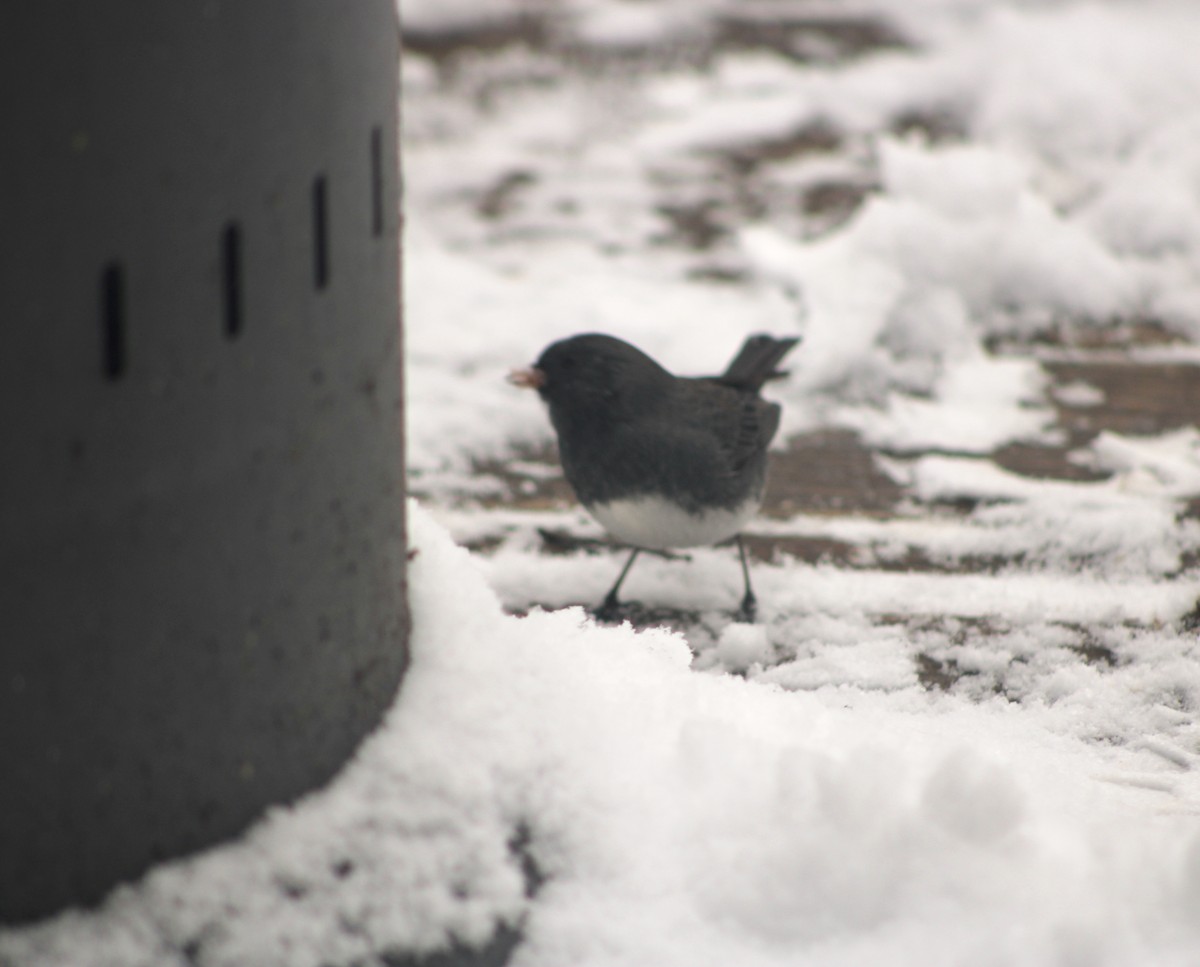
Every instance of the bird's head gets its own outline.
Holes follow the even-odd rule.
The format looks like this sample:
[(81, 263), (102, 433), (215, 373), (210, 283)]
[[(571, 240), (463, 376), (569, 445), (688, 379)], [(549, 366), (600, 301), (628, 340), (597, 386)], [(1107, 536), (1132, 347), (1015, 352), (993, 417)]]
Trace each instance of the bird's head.
[(583, 334), (556, 342), (547, 347), (532, 368), (512, 372), (508, 379), (515, 385), (535, 389), (550, 406), (552, 418), (573, 420), (604, 417), (617, 419), (645, 404), (673, 377), (652, 359), (630, 344), (611, 336), (600, 334)]

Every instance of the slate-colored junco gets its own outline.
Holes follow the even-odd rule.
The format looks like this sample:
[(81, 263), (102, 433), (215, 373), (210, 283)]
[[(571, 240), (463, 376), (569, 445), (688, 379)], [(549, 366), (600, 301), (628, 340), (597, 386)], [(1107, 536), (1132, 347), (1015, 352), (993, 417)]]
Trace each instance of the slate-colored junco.
[(752, 621), (757, 610), (739, 530), (760, 508), (765, 483), (768, 445), (779, 427), (780, 407), (758, 395), (764, 382), (783, 375), (775, 368), (799, 339), (751, 335), (722, 375), (704, 378), (676, 377), (634, 346), (607, 334), (581, 334), (549, 345), (531, 369), (513, 371), (509, 380), (518, 386), (535, 388), (547, 405), (557, 435), (564, 474), (582, 504), (613, 538), (634, 548), (596, 614), (611, 618), (619, 608), (618, 591), (640, 550), (695, 547), (737, 538), (745, 585), (740, 616)]

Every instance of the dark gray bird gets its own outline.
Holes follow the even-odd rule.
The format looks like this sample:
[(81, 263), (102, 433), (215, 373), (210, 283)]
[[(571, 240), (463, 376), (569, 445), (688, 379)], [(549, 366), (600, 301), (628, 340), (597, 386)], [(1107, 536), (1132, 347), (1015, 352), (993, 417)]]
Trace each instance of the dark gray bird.
[(799, 339), (751, 335), (723, 374), (711, 378), (676, 377), (634, 346), (606, 334), (582, 334), (551, 344), (531, 368), (512, 372), (510, 382), (537, 390), (546, 403), (557, 435), (564, 474), (584, 507), (614, 539), (634, 548), (596, 614), (604, 619), (615, 616), (619, 608), (618, 591), (640, 550), (684, 548), (737, 540), (746, 588), (739, 612), (745, 620), (754, 620), (756, 606), (740, 530), (761, 506), (767, 471), (767, 449), (779, 426), (780, 406), (762, 399), (759, 392), (765, 382), (783, 375), (776, 367)]

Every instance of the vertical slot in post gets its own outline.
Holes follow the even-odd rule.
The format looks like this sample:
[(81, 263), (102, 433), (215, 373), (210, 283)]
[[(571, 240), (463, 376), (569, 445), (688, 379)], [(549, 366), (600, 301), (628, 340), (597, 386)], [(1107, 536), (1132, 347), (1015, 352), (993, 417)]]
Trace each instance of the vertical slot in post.
[(328, 285), (330, 270), (330, 249), (328, 199), (328, 189), (326, 176), (321, 174), (314, 181), (312, 191), (313, 237), (314, 259), (314, 283), (317, 290), (324, 290)]
[(235, 222), (229, 222), (221, 232), (220, 249), (222, 293), (223, 327), (225, 336), (232, 341), (242, 332), (243, 324), (242, 243), (240, 226)]
[(371, 225), (372, 235), (376, 237), (382, 236), (384, 227), (384, 191), (382, 130), (380, 126), (376, 126), (371, 129), (370, 148), (371, 180)]
[(124, 273), (120, 263), (112, 262), (105, 266), (101, 273), (100, 286), (100, 307), (102, 372), (105, 378), (111, 382), (119, 380), (125, 373), (127, 365), (126, 322), (125, 314), (126, 308)]

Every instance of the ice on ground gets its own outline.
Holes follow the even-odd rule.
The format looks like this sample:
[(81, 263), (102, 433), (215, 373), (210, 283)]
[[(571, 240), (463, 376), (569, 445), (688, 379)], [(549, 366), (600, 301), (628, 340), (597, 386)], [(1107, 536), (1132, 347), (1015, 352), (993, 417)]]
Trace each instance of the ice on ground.
[[(91, 913), (69, 913), (42, 925), (0, 934), (0, 960), (17, 965), (244, 963), (314, 967), (430, 949), (449, 940), (484, 943), (499, 921), (518, 926), (524, 938), (513, 965), (931, 964), (986, 960), (992, 964), (1191, 964), (1200, 939), (1200, 832), (1194, 755), (1166, 737), (1133, 748), (1089, 743), (1047, 727), (1037, 706), (932, 698), (916, 686), (876, 692), (833, 685), (790, 693), (770, 684), (693, 671), (687, 643), (671, 632), (595, 627), (579, 610), (506, 617), (475, 562), (417, 507), (412, 512), (413, 661), (401, 697), (384, 723), (330, 788), (269, 816), (238, 843), (162, 867)], [(720, 648), (743, 659), (762, 646), (757, 628), (727, 633)], [(1057, 705), (1085, 698), (1087, 683), (1061, 678)], [(1080, 700), (1074, 713), (1096, 718), (1103, 710)]]
[(715, 656), (725, 669), (734, 672), (743, 672), (756, 664), (760, 666), (771, 663), (774, 657), (774, 652), (766, 628), (760, 625), (740, 623), (731, 623), (722, 632), (714, 647)]
[(1194, 425), (1157, 436), (1130, 437), (1108, 432), (1101, 433), (1078, 458), (1091, 467), (1115, 472), (1122, 491), (1173, 497), (1184, 497), (1200, 493), (1200, 433)]

